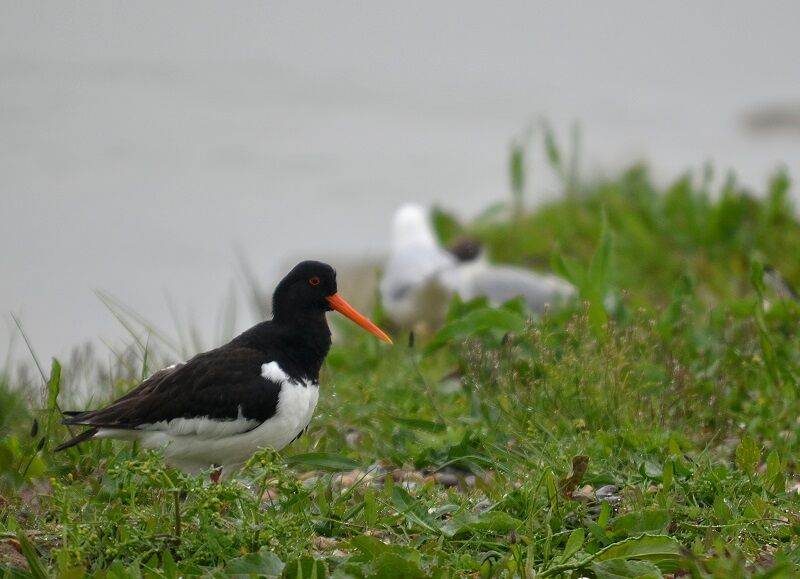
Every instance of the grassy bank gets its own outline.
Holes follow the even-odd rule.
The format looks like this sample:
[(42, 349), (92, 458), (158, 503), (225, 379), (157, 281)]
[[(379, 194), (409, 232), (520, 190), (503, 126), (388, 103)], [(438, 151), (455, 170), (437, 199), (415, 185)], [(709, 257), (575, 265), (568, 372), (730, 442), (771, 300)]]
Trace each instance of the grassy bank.
[[(319, 408), (307, 435), (280, 455), (260, 454), (236, 481), (213, 486), (163, 467), (156, 456), (121, 443), (94, 442), (55, 456), (49, 450), (69, 434), (57, 421), (61, 371), (55, 363), (39, 394), (27, 402), (7, 380), (0, 389), (0, 542), (0, 564), (8, 576), (117, 577), (266, 574), (290, 577), (658, 577), (678, 573), (701, 577), (787, 577), (800, 575), (800, 510), (798, 506), (800, 306), (776, 279), (800, 282), (800, 225), (788, 200), (789, 182), (778, 174), (758, 200), (731, 182), (716, 191), (686, 177), (662, 191), (654, 187), (643, 168), (635, 168), (616, 179), (584, 187), (566, 178), (564, 198), (529, 212), (493, 210), (469, 224), (460, 224), (441, 212), (436, 221), (445, 242), (467, 232), (481, 238), (497, 260), (556, 270), (579, 286), (581, 297), (563, 309), (534, 319), (515, 301), (495, 310), (479, 302), (453, 303), (448, 324), (432, 337), (400, 337), (392, 349), (343, 324), (342, 339), (327, 359)], [(147, 367), (144, 355), (140, 366), (113, 384), (118, 393), (132, 387)]]

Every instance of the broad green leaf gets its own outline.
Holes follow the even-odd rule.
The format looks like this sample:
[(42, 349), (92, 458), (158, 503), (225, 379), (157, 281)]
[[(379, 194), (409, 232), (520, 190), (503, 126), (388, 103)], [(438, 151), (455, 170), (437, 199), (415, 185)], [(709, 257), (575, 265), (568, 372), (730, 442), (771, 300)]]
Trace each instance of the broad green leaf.
[[(141, 575), (134, 572), (132, 573), (130, 568), (127, 568), (120, 559), (116, 559), (108, 566), (106, 578), (111, 579), (138, 579)], [(162, 570), (158, 577), (170, 578), (169, 574)]]
[(593, 289), (592, 294), (598, 294), (601, 298), (605, 292), (611, 258), (611, 252), (612, 248), (611, 237), (609, 233), (606, 213), (604, 209), (602, 216), (602, 225), (600, 237), (597, 248), (591, 260), (588, 271), (588, 282)]
[(387, 552), (380, 555), (374, 563), (374, 573), (371, 577), (380, 578), (405, 579), (422, 579), (427, 576), (417, 563), (392, 552)]
[(426, 353), (434, 352), (454, 340), (485, 333), (489, 331), (510, 332), (520, 332), (525, 328), (526, 316), (501, 308), (491, 308), (487, 307), (470, 312), (462, 317), (449, 322), (435, 334), (425, 350)]
[(552, 471), (548, 470), (545, 474), (545, 480), (546, 488), (552, 511), (556, 512), (558, 508), (558, 492), (555, 477)]
[(751, 263), (751, 272), (750, 281), (757, 294), (759, 299), (762, 300), (766, 291), (766, 287), (764, 281), (764, 269), (763, 264), (756, 260)]
[(378, 517), (378, 508), (373, 488), (369, 488), (364, 498), (364, 513), (366, 524), (371, 527), (376, 524)]
[(523, 296), (518, 296), (507, 301), (499, 306), (499, 309), (518, 315), (523, 319), (523, 322), (527, 320), (528, 314), (527, 303)]
[(260, 576), (280, 576), (285, 565), (268, 547), (262, 547), (259, 551), (252, 553), (230, 560), (225, 568), (226, 575), (244, 575), (249, 577), (254, 574)]
[(43, 476), (47, 471), (47, 465), (38, 453), (37, 455), (32, 458), (25, 473), (26, 478), (31, 479), (35, 479)]
[[(590, 520), (584, 522), (587, 529), (598, 543), (601, 547), (610, 544), (611, 540), (608, 534), (602, 526), (595, 522)], [(607, 505), (608, 503), (604, 501), (602, 505)]]
[(595, 335), (599, 336), (603, 335), (603, 329), (608, 321), (608, 315), (605, 309), (604, 303), (611, 258), (611, 238), (608, 230), (606, 214), (604, 210), (601, 233), (597, 248), (591, 260), (587, 273), (585, 286), (579, 288), (583, 297), (589, 301), (588, 317)]
[[(595, 554), (582, 559), (550, 566), (540, 573), (539, 577), (549, 577), (558, 576), (570, 570), (582, 569), (589, 565), (593, 566), (602, 561), (626, 560), (645, 560), (669, 570), (674, 570), (677, 562), (682, 559), (681, 546), (675, 539), (664, 535), (641, 535), (641, 536), (624, 540), (610, 545), (602, 549)], [(625, 568), (608, 565), (612, 571), (616, 568)], [(601, 571), (604, 566), (600, 566)]]
[(476, 216), (473, 221), (473, 226), (483, 227), (500, 222), (507, 216), (507, 204), (504, 202), (498, 202), (489, 205)]
[(777, 452), (773, 449), (768, 456), (766, 466), (765, 477), (768, 488), (774, 493), (779, 493), (784, 492), (786, 488), (784, 467)]
[(315, 559), (309, 556), (304, 556), (297, 559), (287, 561), (283, 569), (281, 576), (282, 579), (327, 579), (328, 575), (327, 568), (324, 561)]
[(284, 459), (285, 463), (290, 466), (297, 466), (297, 465), (325, 470), (338, 471), (348, 471), (362, 468), (363, 465), (359, 462), (337, 454), (331, 453), (317, 452), (319, 453), (309, 453), (291, 456)]
[(15, 461), (15, 455), (13, 451), (8, 444), (8, 439), (2, 439), (0, 442), (0, 472), (4, 472), (10, 470)]
[(767, 369), (768, 373), (774, 384), (780, 386), (782, 382), (780, 370), (780, 364), (771, 335), (766, 324), (764, 310), (764, 301), (765, 287), (764, 280), (763, 265), (757, 261), (753, 261), (751, 268), (751, 283), (756, 292), (758, 298), (753, 307), (753, 314), (758, 330), (759, 340), (765, 365)]
[(561, 562), (566, 562), (582, 548), (585, 537), (585, 533), (583, 529), (580, 528), (573, 530), (569, 537), (561, 557)]
[(547, 157), (550, 164), (558, 173), (560, 176), (562, 173), (562, 167), (561, 154), (555, 136), (554, 132), (550, 126), (546, 125), (544, 127), (544, 144)]
[(788, 561), (776, 562), (772, 567), (765, 571), (752, 575), (753, 579), (789, 579), (792, 577), (796, 577), (797, 573), (797, 567)]
[(511, 147), (510, 164), (509, 168), (511, 185), (512, 192), (517, 203), (521, 203), (523, 198), (525, 187), (525, 146), (515, 141)]
[(741, 440), (739, 445), (736, 450), (736, 465), (739, 470), (750, 476), (754, 474), (758, 466), (760, 459), (760, 450), (754, 439), (747, 433)]
[(581, 266), (576, 261), (565, 256), (559, 252), (554, 252), (551, 257), (551, 266), (555, 273), (562, 277), (574, 285), (579, 288), (586, 285), (586, 275)]
[(173, 579), (177, 578), (179, 574), (178, 568), (175, 562), (169, 549), (165, 549), (162, 554), (162, 567), (161, 571), (165, 577)]
[(594, 560), (601, 561), (616, 559), (641, 559), (657, 561), (663, 559), (675, 559), (681, 557), (681, 546), (679, 542), (671, 537), (664, 535), (649, 535), (645, 534), (638, 537), (631, 538), (612, 544), (598, 552)]
[(16, 567), (9, 567), (5, 565), (0, 563), (0, 576), (4, 579), (32, 579), (34, 576), (30, 571)]
[(638, 535), (642, 533), (651, 532), (661, 533), (667, 529), (670, 521), (669, 513), (665, 510), (642, 510), (640, 511), (628, 513), (619, 517), (613, 522), (612, 528), (615, 534), (634, 535)]
[(437, 422), (413, 418), (405, 418), (387, 415), (388, 419), (393, 422), (411, 428), (436, 433), (443, 432), (447, 429), (446, 425)]
[(513, 530), (518, 528), (522, 525), (521, 521), (501, 511), (491, 511), (484, 513), (462, 513), (455, 516), (442, 525), (441, 530), (444, 535), (450, 537), (467, 534), (505, 534)]
[(491, 307), (487, 298), (483, 297), (476, 298), (465, 302), (457, 293), (451, 300), (448, 309), (446, 320), (447, 323), (460, 319), (471, 312)]
[(672, 484), (674, 471), (673, 460), (671, 459), (667, 459), (664, 464), (662, 471), (662, 487), (664, 492), (666, 493), (670, 491)]
[(434, 207), (431, 212), (431, 220), (433, 228), (440, 242), (446, 246), (456, 239), (460, 235), (463, 233), (463, 228), (453, 215), (445, 211), (438, 207)]
[(403, 511), (420, 506), (417, 500), (404, 489), (400, 486), (395, 486), (392, 490), (392, 495), (391, 497), (393, 504), (398, 510)]
[(663, 337), (668, 337), (672, 335), (674, 325), (680, 320), (683, 315), (684, 305), (692, 299), (694, 295), (694, 285), (690, 275), (683, 275), (674, 286), (672, 294), (672, 300), (670, 304), (661, 315), (659, 321), (659, 330)]
[(61, 367), (59, 361), (54, 357), (52, 361), (50, 377), (47, 384), (48, 392), (47, 408), (50, 410), (56, 409), (58, 396), (60, 391)]
[(350, 542), (351, 546), (368, 557), (371, 560), (376, 558), (382, 554), (389, 551), (390, 547), (378, 539), (374, 537), (364, 535), (360, 535), (351, 539)]
[(24, 531), (20, 530), (17, 534), (17, 538), (23, 555), (28, 565), (31, 575), (36, 579), (47, 579), (48, 575), (36, 549), (36, 548), (25, 533)]
[(792, 208), (788, 194), (791, 188), (791, 181), (786, 168), (779, 168), (772, 176), (769, 184), (768, 199), (770, 204), (780, 208), (778, 213), (792, 215)]
[(614, 559), (607, 561), (597, 561), (592, 563), (591, 568), (597, 579), (662, 579), (663, 575), (658, 567), (650, 562), (642, 561)]
[(58, 574), (58, 579), (83, 579), (88, 576), (85, 567), (73, 567), (67, 569), (63, 571)]
[(431, 532), (437, 532), (436, 528), (428, 518), (423, 507), (416, 498), (410, 495), (406, 490), (399, 486), (392, 487), (392, 493), (391, 497), (393, 505), (398, 511), (403, 516), (408, 520), (426, 529)]
[(611, 509), (610, 505), (608, 501), (602, 501), (600, 508), (600, 513), (597, 520), (597, 524), (604, 529), (607, 527), (610, 517), (611, 513)]
[(716, 494), (713, 504), (713, 510), (716, 517), (719, 522), (723, 524), (727, 523), (731, 520), (732, 516), (731, 510), (722, 496)]

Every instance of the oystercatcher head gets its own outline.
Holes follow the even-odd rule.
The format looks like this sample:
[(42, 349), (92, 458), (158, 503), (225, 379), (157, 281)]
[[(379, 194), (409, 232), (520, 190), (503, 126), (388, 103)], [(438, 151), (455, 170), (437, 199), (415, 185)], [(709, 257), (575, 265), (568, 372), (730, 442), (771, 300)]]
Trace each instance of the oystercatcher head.
[(146, 448), (163, 448), (165, 460), (186, 472), (192, 473), (216, 467), (214, 480), (240, 467), (258, 448), (271, 447), (279, 450), (297, 438), (306, 430), (318, 400), (320, 368), (332, 343), (325, 313), (334, 309), (382, 340), (392, 343), (388, 336), (337, 294), (336, 273), (330, 265), (315, 261), (304, 261), (297, 265), (277, 286), (273, 296), (273, 319), (256, 325), (221, 347), (195, 356), (186, 362), (172, 365), (157, 372), (126, 395), (102, 409), (82, 412), (68, 412), (64, 424), (89, 427), (85, 431), (55, 449), (62, 450), (93, 438), (113, 438), (140, 441)]

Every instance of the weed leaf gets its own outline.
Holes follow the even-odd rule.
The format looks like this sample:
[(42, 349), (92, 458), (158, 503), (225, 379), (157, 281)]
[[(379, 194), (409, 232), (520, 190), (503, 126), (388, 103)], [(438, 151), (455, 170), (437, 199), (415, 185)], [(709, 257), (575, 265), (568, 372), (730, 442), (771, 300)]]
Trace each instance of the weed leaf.
[(267, 547), (263, 547), (257, 552), (248, 554), (244, 556), (230, 560), (225, 568), (226, 575), (251, 577), (252, 575), (265, 576), (280, 576), (285, 566), (283, 562)]
[(24, 531), (20, 530), (17, 534), (17, 538), (23, 555), (28, 565), (32, 577), (36, 579), (47, 579), (48, 575), (35, 547)]
[(364, 535), (360, 535), (350, 540), (351, 546), (368, 557), (369, 560), (374, 559), (390, 550), (391, 548), (378, 539), (374, 537)]
[(406, 426), (413, 429), (421, 430), (433, 433), (440, 433), (446, 431), (447, 427), (443, 424), (437, 422), (413, 418), (404, 418), (390, 415), (386, 415), (388, 419), (397, 424)]
[(585, 533), (583, 529), (575, 529), (570, 535), (567, 541), (567, 543), (561, 556), (561, 562), (567, 562), (580, 550), (584, 543), (585, 537)]
[(477, 534), (483, 533), (494, 534), (506, 534), (512, 530), (517, 529), (522, 525), (521, 521), (501, 511), (491, 511), (484, 513), (463, 513), (455, 516), (442, 525), (441, 529), (443, 534), (448, 537), (453, 537), (472, 533)]
[(47, 386), (48, 393), (47, 404), (47, 410), (54, 411), (57, 407), (57, 402), (60, 391), (61, 370), (62, 370), (60, 363), (55, 357), (52, 361), (50, 377)]
[(319, 453), (309, 453), (290, 456), (285, 458), (284, 461), (288, 466), (301, 466), (332, 471), (350, 471), (364, 467), (361, 463), (352, 459), (337, 454), (331, 453), (317, 452)]
[(644, 535), (628, 539), (608, 546), (597, 553), (596, 561), (606, 561), (616, 559), (640, 559), (657, 561), (664, 559), (677, 559), (681, 557), (681, 545), (674, 538), (664, 535)]
[(422, 579), (427, 576), (417, 563), (392, 552), (385, 552), (378, 557), (374, 564), (374, 574), (370, 577), (381, 578), (406, 579)]
[(467, 337), (494, 331), (499, 333), (512, 332), (520, 332), (525, 328), (526, 316), (517, 311), (517, 302), (511, 301), (507, 307), (494, 308), (486, 307), (472, 311), (461, 317), (447, 323), (441, 330), (436, 333), (424, 351), (429, 354), (441, 348), (454, 340), (462, 340)]
[(662, 579), (663, 575), (660, 569), (655, 564), (646, 561), (624, 560), (615, 559), (613, 560), (593, 562), (591, 568), (597, 579), (623, 579), (627, 578), (636, 579)]
[(750, 476), (754, 474), (760, 460), (760, 450), (754, 439), (748, 434), (742, 438), (736, 450), (736, 465), (739, 470)]

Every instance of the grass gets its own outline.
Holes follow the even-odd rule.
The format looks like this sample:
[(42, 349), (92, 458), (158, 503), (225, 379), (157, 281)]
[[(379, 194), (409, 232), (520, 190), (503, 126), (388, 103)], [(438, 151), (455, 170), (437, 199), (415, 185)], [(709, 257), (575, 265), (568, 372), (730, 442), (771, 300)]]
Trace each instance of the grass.
[[(493, 310), (480, 302), (453, 302), (447, 324), (433, 337), (401, 338), (391, 350), (346, 324), (324, 368), (323, 394), (309, 434), (279, 455), (267, 450), (254, 457), (237, 481), (214, 485), (163, 466), (157, 455), (122, 443), (94, 442), (55, 456), (50, 449), (68, 435), (59, 423), (58, 400), (70, 386), (56, 361), (39, 394), (25, 397), (5, 378), (0, 388), (0, 566), (8, 577), (154, 577), (256, 575), (294, 577), (656, 577), (678, 575), (727, 578), (800, 576), (800, 511), (798, 504), (800, 304), (774, 288), (764, 270), (765, 263), (789, 280), (800, 281), (800, 224), (789, 202), (787, 177), (778, 173), (758, 199), (729, 181), (717, 192), (686, 177), (662, 191), (651, 183), (645, 169), (637, 166), (614, 180), (586, 185), (565, 178), (563, 199), (508, 218), (500, 207), (463, 226), (442, 212), (436, 218), (443, 240), (466, 232), (481, 237), (497, 260), (555, 269), (578, 285), (581, 297), (562, 309), (532, 318), (517, 301)], [(142, 375), (143, 365), (116, 369), (115, 392), (131, 388)], [(522, 202), (523, 167), (513, 160), (515, 206)], [(550, 136), (548, 153), (557, 170), (561, 159)]]

